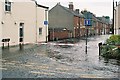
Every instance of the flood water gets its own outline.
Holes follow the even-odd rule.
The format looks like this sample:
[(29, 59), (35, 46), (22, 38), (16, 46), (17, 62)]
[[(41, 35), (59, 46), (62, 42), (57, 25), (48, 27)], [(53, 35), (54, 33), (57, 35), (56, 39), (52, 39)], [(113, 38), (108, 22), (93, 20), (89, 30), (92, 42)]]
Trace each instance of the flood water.
[(1, 58), (2, 64), (2, 74), (3, 78), (120, 78), (120, 61), (112, 59), (108, 60), (101, 57), (99, 57), (98, 44), (99, 42), (103, 42), (109, 36), (98, 36), (94, 37), (88, 38), (88, 51), (86, 55), (85, 48), (85, 40), (78, 40), (74, 42), (71, 42), (63, 40), (56, 42), (49, 42), (46, 44), (34, 44), (24, 45), (23, 49), (20, 50), (18, 46), (7, 49), (2, 50), (2, 60)]

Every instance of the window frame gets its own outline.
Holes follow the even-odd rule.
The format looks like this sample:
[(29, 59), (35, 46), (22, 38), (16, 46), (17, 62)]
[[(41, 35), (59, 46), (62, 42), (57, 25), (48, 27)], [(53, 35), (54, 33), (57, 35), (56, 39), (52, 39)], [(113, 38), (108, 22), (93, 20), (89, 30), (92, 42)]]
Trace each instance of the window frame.
[(5, 12), (11, 12), (11, 2), (9, 0), (5, 0), (5, 5), (4, 6), (5, 10), (4, 8)]
[(42, 35), (42, 28), (39, 28), (39, 35)]

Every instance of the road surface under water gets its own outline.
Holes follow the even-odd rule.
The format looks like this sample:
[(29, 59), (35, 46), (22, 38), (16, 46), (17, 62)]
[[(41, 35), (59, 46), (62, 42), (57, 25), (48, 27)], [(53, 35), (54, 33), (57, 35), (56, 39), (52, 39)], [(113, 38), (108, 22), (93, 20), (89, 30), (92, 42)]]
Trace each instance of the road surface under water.
[(99, 42), (103, 42), (109, 36), (95, 36), (97, 37), (88, 38), (88, 51), (86, 55), (85, 48), (85, 40), (80, 40), (73, 44), (68, 42), (67, 43), (63, 40), (64, 41), (53, 42), (49, 42), (46, 44), (33, 44), (25, 45), (21, 51), (19, 48), (20, 47), (10, 47), (12, 48), (2, 50), (2, 60), (1, 58), (2, 64), (2, 77), (5, 78), (119, 78), (120, 72), (119, 67), (120, 69), (120, 63), (118, 60), (110, 59), (112, 60), (107, 60), (101, 57), (99, 57), (98, 44)]

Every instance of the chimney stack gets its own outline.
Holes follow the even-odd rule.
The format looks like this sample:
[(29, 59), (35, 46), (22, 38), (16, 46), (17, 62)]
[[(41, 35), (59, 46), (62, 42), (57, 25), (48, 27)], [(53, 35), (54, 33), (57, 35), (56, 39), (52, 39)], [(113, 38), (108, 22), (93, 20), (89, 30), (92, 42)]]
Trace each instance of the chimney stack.
[(78, 15), (80, 10), (78, 9), (77, 9), (75, 10)]
[(116, 7), (118, 5), (116, 0)]
[(69, 2), (69, 9), (71, 10), (75, 9), (74, 8), (73, 2)]

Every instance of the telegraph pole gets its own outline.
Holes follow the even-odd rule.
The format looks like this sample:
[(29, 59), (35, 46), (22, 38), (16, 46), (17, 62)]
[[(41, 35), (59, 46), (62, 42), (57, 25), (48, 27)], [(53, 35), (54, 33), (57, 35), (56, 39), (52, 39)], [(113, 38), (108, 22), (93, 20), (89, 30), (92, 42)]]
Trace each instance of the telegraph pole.
[(114, 34), (114, 0), (113, 1), (113, 19), (112, 23), (113, 21), (112, 26), (112, 34)]

